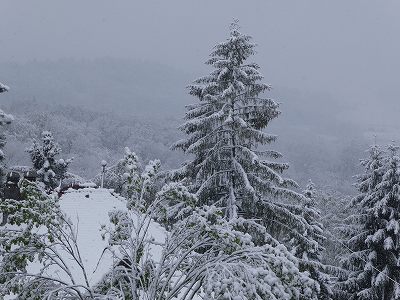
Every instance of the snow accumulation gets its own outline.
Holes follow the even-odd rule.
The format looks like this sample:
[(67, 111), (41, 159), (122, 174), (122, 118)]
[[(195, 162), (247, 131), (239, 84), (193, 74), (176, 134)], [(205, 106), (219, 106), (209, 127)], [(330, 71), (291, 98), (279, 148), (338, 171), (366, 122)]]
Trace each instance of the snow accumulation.
[[(101, 226), (109, 223), (109, 218), (108, 213), (115, 209), (122, 210), (126, 210), (126, 202), (124, 198), (113, 193), (112, 190), (104, 189), (85, 188), (78, 190), (68, 190), (60, 199), (60, 207), (71, 219), (77, 230), (78, 234), (78, 244), (85, 267), (88, 272), (90, 284), (92, 285), (98, 282), (111, 268), (115, 260), (110, 252), (105, 250), (107, 246), (107, 241), (102, 239), (100, 230)], [(157, 240), (163, 239), (164, 235), (162, 227), (158, 224), (154, 222), (150, 227), (150, 236)], [(77, 273), (78, 280), (84, 280), (79, 269), (73, 268)], [(160, 253), (153, 253), (155, 257)]]
[[(107, 244), (107, 240), (103, 240), (101, 236), (101, 225), (105, 225), (109, 224), (109, 212), (115, 209), (120, 210), (126, 210), (126, 200), (112, 191), (107, 189), (84, 188), (78, 190), (68, 189), (59, 201), (60, 207), (73, 223), (75, 232), (77, 232), (77, 242), (82, 260), (85, 268), (90, 286), (93, 286), (100, 281), (105, 274), (111, 270), (113, 264), (118, 263), (118, 261), (110, 252), (106, 250)], [(85, 285), (85, 279), (82, 271), (78, 264), (68, 256), (64, 250), (59, 250), (69, 268), (75, 281), (76, 285)], [(149, 233), (149, 238), (152, 237), (156, 241), (164, 242), (165, 234), (163, 228), (158, 224), (154, 222), (150, 224)], [(45, 274), (50, 277), (59, 279), (65, 282), (69, 282), (70, 278), (61, 268), (55, 266)], [(28, 273), (34, 274), (39, 272), (42, 266), (39, 262), (35, 262), (28, 266)], [(160, 257), (160, 249), (152, 248), (151, 255), (155, 258)]]
[[(112, 194), (109, 190), (103, 189), (84, 188), (86, 189), (75, 190), (69, 189), (60, 199), (60, 207), (71, 220), (77, 231), (77, 239), (83, 262), (88, 273), (90, 283), (94, 284), (99, 281), (106, 272), (111, 269), (113, 263), (113, 259), (111, 255), (108, 251), (104, 251), (107, 245), (106, 241), (102, 239), (100, 229), (102, 224), (108, 224), (108, 212), (114, 209), (125, 209), (126, 205), (123, 199)], [(71, 268), (75, 278), (84, 283), (81, 271), (78, 266), (73, 265)]]

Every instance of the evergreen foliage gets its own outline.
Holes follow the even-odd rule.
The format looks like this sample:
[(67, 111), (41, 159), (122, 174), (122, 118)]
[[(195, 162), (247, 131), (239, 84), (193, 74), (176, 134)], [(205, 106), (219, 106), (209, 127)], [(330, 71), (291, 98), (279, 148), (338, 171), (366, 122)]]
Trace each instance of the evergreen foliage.
[(65, 176), (69, 165), (72, 161), (72, 159), (57, 159), (57, 156), (61, 153), (61, 149), (57, 143), (54, 140), (52, 133), (48, 131), (43, 131), (42, 136), (41, 143), (35, 140), (34, 139), (32, 146), (26, 150), (30, 155), (33, 166), (42, 182), (44, 183), (47, 189), (53, 189), (57, 187)]
[(350, 216), (347, 221), (351, 225), (347, 228), (349, 235), (348, 246), (353, 252), (343, 259), (343, 264), (349, 273), (347, 280), (339, 284), (340, 294), (352, 299), (370, 299), (374, 300), (389, 299), (400, 299), (400, 274), (399, 270), (400, 254), (399, 234), (400, 226), (400, 177), (398, 147), (392, 144), (387, 149), (385, 156), (378, 146), (371, 147), (369, 158), (361, 162), (366, 171), (358, 179), (358, 187), (360, 194), (354, 199), (353, 203), (358, 209), (358, 213)]
[(280, 114), (278, 103), (270, 99), (260, 97), (271, 87), (261, 82), (263, 78), (256, 63), (248, 61), (255, 52), (255, 47), (250, 36), (240, 33), (237, 21), (231, 25), (229, 39), (216, 45), (210, 55), (210, 59), (206, 63), (214, 69), (210, 74), (196, 80), (189, 87), (189, 93), (197, 98), (199, 102), (189, 106), (185, 116), (186, 121), (180, 128), (188, 137), (173, 144), (173, 148), (182, 150), (193, 157), (174, 173), (177, 178), (184, 179), (191, 192), (195, 193), (199, 200), (199, 205), (215, 205), (222, 208), (227, 219), (235, 219), (240, 215), (246, 218), (259, 218), (274, 236), (289, 235), (302, 241), (310, 247), (314, 247), (313, 239), (302, 236), (304, 232), (315, 232), (302, 216), (302, 207), (299, 203), (306, 201), (303, 195), (292, 190), (298, 185), (292, 180), (283, 177), (283, 172), (288, 168), (287, 164), (277, 161), (282, 155), (275, 151), (268, 149), (268, 145), (275, 140), (276, 136), (263, 132), (270, 122)]
[(304, 194), (306, 196), (307, 200), (304, 205), (302, 215), (313, 231), (310, 235), (309, 231), (304, 232), (304, 236), (308, 237), (314, 241), (314, 246), (310, 248), (308, 244), (305, 244), (301, 241), (292, 241), (293, 252), (295, 256), (299, 258), (300, 271), (309, 271), (311, 278), (318, 282), (320, 286), (320, 289), (318, 299), (325, 300), (332, 299), (333, 293), (331, 289), (331, 282), (330, 277), (326, 272), (327, 267), (321, 262), (323, 250), (325, 250), (322, 245), (326, 238), (323, 234), (323, 225), (320, 221), (321, 214), (316, 205), (317, 192), (314, 183), (310, 180), (306, 187)]
[(125, 155), (121, 162), (121, 164), (124, 168), (122, 188), (122, 195), (127, 199), (129, 208), (134, 208), (139, 211), (143, 211), (152, 201), (152, 199), (155, 195), (154, 186), (156, 186), (156, 180), (161, 176), (160, 170), (161, 164), (159, 160), (150, 160), (143, 170), (140, 165), (138, 156), (127, 147), (125, 149)]
[[(14, 294), (19, 295), (19, 299), (40, 299), (39, 295), (43, 295), (46, 290), (50, 288), (49, 281), (41, 285), (40, 273), (33, 277), (18, 276), (27, 273), (27, 266), (37, 258), (42, 262), (48, 261), (49, 258), (45, 256), (45, 251), (49, 244), (53, 243), (57, 236), (62, 234), (59, 229), (63, 222), (61, 216), (58, 204), (55, 199), (47, 195), (39, 186), (26, 180), (22, 180), (20, 187), (21, 187), (22, 200), (7, 199), (0, 202), (0, 210), (8, 216), (7, 220), (8, 226), (12, 226), (12, 231), (7, 228), (1, 228), (0, 233), (0, 254), (1, 258), (0, 265), (0, 295), (7, 295), (11, 290)], [(57, 284), (53, 282), (51, 285), (52, 289)]]

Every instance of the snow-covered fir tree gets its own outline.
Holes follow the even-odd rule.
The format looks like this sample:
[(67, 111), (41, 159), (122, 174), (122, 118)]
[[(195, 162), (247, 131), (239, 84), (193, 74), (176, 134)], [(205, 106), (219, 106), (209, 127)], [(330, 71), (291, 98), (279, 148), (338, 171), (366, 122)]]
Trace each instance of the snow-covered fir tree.
[(42, 132), (42, 137), (41, 142), (34, 140), (32, 146), (26, 150), (30, 155), (32, 163), (34, 168), (37, 172), (41, 180), (45, 184), (46, 188), (52, 189), (56, 188), (60, 184), (66, 173), (69, 165), (72, 161), (72, 159), (57, 159), (57, 156), (61, 153), (61, 149), (59, 145), (54, 140), (52, 133), (48, 131)]
[(358, 226), (350, 226), (347, 230), (351, 237), (348, 242), (348, 246), (352, 251), (343, 261), (345, 267), (349, 272), (347, 280), (338, 284), (339, 290), (339, 297), (344, 297), (351, 300), (355, 299), (388, 300), (400, 299), (400, 222), (400, 160), (398, 156), (398, 147), (392, 144), (388, 148), (385, 156), (378, 146), (371, 147), (369, 159), (363, 160), (362, 164), (365, 168), (365, 173), (359, 177), (358, 182), (359, 195), (354, 199), (353, 204), (357, 206), (359, 212), (349, 217), (348, 221), (352, 224), (358, 224)]
[(224, 209), (227, 219), (236, 219), (239, 214), (249, 218), (261, 218), (270, 231), (284, 232), (304, 241), (309, 247), (313, 247), (313, 241), (302, 235), (310, 226), (301, 215), (301, 207), (297, 203), (306, 200), (303, 195), (291, 189), (298, 186), (293, 180), (285, 178), (282, 174), (289, 166), (277, 161), (281, 154), (273, 150), (268, 149), (268, 145), (275, 140), (276, 136), (263, 132), (270, 122), (280, 114), (277, 101), (261, 97), (263, 93), (269, 90), (270, 86), (261, 82), (263, 78), (256, 63), (248, 61), (255, 52), (255, 47), (250, 36), (240, 33), (236, 20), (230, 27), (230, 35), (227, 40), (216, 45), (210, 55), (210, 59), (206, 63), (214, 69), (210, 74), (196, 80), (189, 87), (189, 93), (198, 99), (198, 103), (187, 106), (186, 121), (180, 128), (188, 137), (175, 143), (173, 148), (182, 150), (194, 158), (184, 164), (174, 175), (178, 178), (184, 178), (191, 191), (195, 193), (199, 200), (199, 205), (216, 205)]
[(125, 153), (124, 157), (122, 161), (122, 165), (124, 166), (125, 171), (123, 175), (124, 179), (123, 189), (122, 194), (128, 199), (134, 199), (132, 198), (138, 199), (140, 191), (140, 172), (139, 174), (140, 165), (139, 160), (136, 154), (127, 147), (125, 149)]
[(149, 162), (142, 171), (142, 169), (137, 155), (126, 146), (124, 157), (121, 162), (121, 164), (124, 168), (122, 188), (122, 195), (128, 200), (128, 207), (134, 208), (140, 211), (144, 209), (151, 201), (150, 197), (155, 195), (150, 183), (158, 177), (161, 165), (160, 161), (158, 159), (149, 161)]
[(318, 299), (325, 300), (332, 299), (333, 293), (331, 287), (331, 282), (330, 277), (327, 273), (328, 267), (321, 263), (321, 255), (324, 250), (322, 245), (325, 239), (323, 232), (323, 225), (320, 221), (320, 212), (316, 206), (317, 192), (314, 184), (310, 179), (303, 194), (307, 197), (307, 200), (304, 204), (302, 215), (306, 221), (310, 226), (308, 230), (314, 230), (311, 234), (308, 231), (304, 232), (304, 236), (308, 237), (314, 241), (314, 247), (309, 247), (309, 244), (304, 244), (301, 240), (299, 241), (293, 240), (292, 243), (294, 255), (299, 258), (300, 271), (308, 271), (313, 279), (319, 283), (320, 289)]

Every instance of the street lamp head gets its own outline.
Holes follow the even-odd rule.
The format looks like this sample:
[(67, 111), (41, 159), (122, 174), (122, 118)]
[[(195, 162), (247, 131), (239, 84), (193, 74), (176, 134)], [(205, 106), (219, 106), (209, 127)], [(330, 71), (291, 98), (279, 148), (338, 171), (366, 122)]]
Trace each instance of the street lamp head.
[(107, 166), (107, 161), (103, 160), (101, 162), (101, 166), (103, 167)]

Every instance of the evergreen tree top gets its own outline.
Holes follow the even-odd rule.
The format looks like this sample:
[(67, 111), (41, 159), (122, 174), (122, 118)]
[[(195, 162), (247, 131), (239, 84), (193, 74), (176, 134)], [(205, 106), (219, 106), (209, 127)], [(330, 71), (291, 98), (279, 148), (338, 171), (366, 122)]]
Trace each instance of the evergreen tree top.
[(220, 57), (219, 62), (223, 58), (233, 66), (238, 66), (244, 63), (248, 58), (256, 53), (254, 49), (257, 45), (251, 42), (252, 38), (251, 36), (243, 34), (239, 31), (240, 27), (238, 23), (238, 20), (234, 20), (230, 26), (230, 36), (227, 40), (216, 45), (210, 55), (211, 57), (207, 62), (207, 64), (214, 64)]
[(358, 203), (364, 206), (372, 205), (370, 196), (368, 196), (375, 188), (379, 182), (380, 182), (384, 172), (384, 151), (380, 147), (380, 146), (375, 144), (371, 146), (368, 150), (368, 156), (366, 159), (362, 159), (360, 163), (364, 168), (364, 173), (357, 176), (357, 181), (356, 186), (359, 190), (360, 194), (355, 197), (352, 202), (353, 206)]
[(245, 95), (246, 98), (255, 97), (265, 90), (269, 90), (270, 86), (260, 82), (263, 78), (259, 71), (259, 65), (253, 62), (245, 64), (246, 60), (251, 56), (255, 54), (255, 50), (256, 44), (251, 42), (252, 36), (242, 34), (239, 30), (238, 22), (234, 21), (230, 27), (230, 36), (226, 41), (219, 43), (214, 47), (206, 63), (216, 69), (210, 74), (195, 80), (193, 84), (189, 86), (190, 94), (198, 97), (202, 100), (214, 101), (218, 101), (218, 98), (234, 98)]

